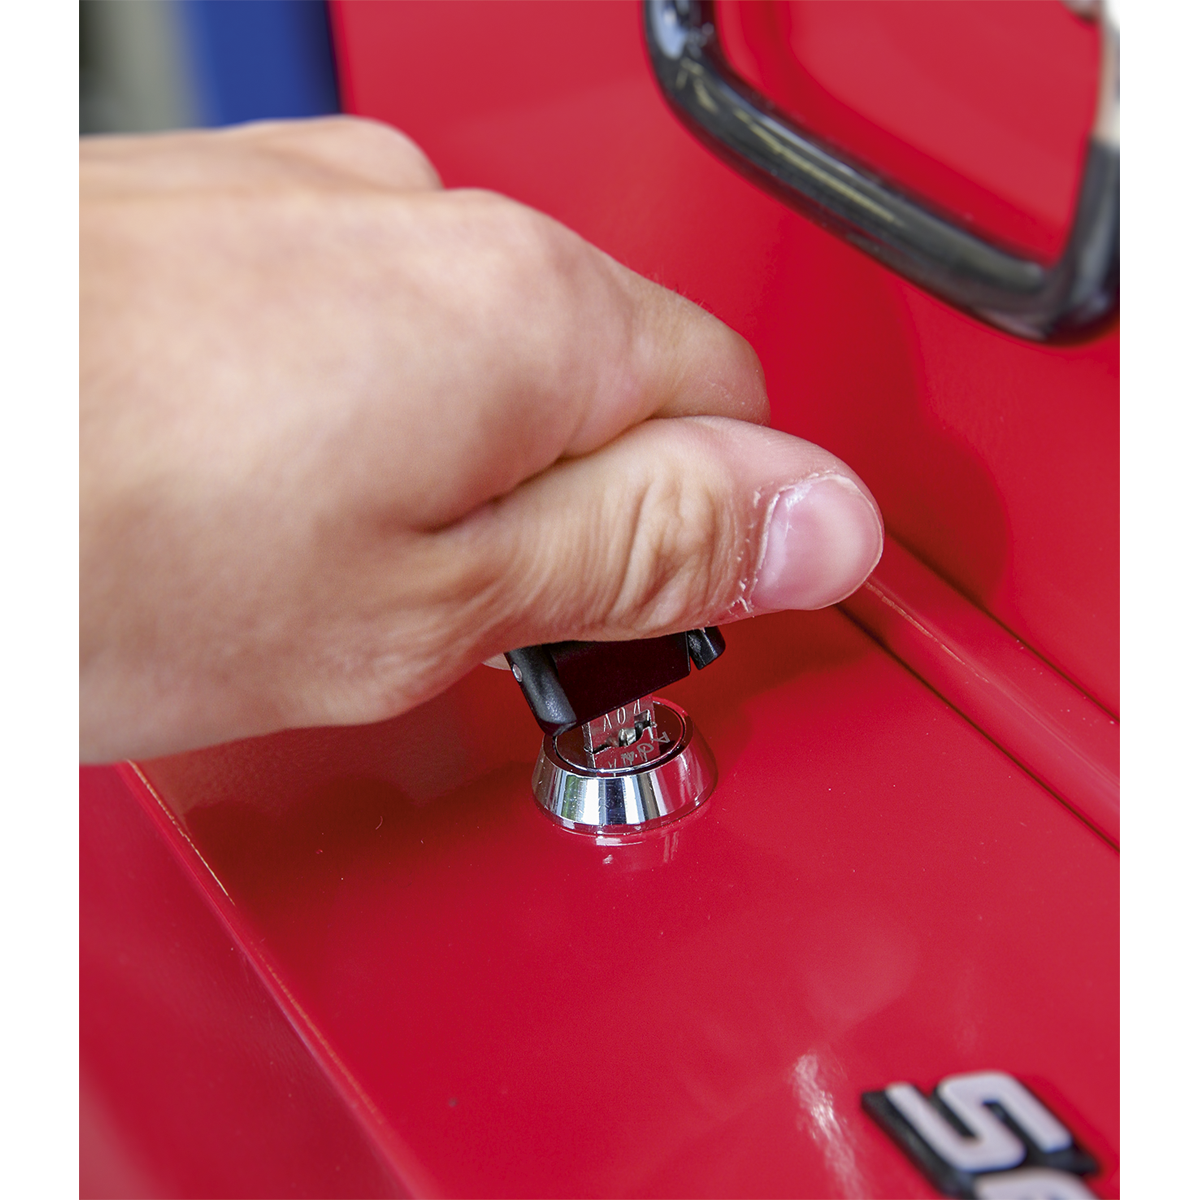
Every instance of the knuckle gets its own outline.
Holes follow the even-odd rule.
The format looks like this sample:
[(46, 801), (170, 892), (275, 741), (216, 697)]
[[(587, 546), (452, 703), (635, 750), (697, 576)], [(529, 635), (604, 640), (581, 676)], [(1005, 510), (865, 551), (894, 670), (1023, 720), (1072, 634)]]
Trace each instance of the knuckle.
[(428, 157), (407, 135), (387, 124), (366, 118), (342, 114), (291, 122), (273, 122), (263, 126), (262, 135), (283, 151), (294, 153), (334, 167), (346, 168), (399, 185), (428, 184), (440, 187), (440, 180)]
[(456, 197), (466, 208), (461, 215), (477, 253), (473, 260), (477, 278), (486, 284), (479, 292), (479, 299), (495, 310), (495, 318), (521, 324), (522, 336), (515, 345), (535, 345), (548, 366), (557, 353), (572, 346), (572, 339), (566, 335), (566, 324), (578, 312), (595, 252), (584, 241), (552, 219), (509, 198), (488, 192), (477, 192)]
[(518, 280), (541, 292), (571, 287), (590, 266), (595, 253), (583, 240), (553, 219), (525, 205), (494, 193), (481, 192), (479, 201), (495, 243), (504, 249), (506, 269)]
[(367, 161), (387, 160), (408, 168), (422, 171), (436, 181), (437, 175), (428, 157), (412, 139), (402, 132), (381, 122), (357, 117), (339, 117), (335, 133), (347, 146), (351, 146)]

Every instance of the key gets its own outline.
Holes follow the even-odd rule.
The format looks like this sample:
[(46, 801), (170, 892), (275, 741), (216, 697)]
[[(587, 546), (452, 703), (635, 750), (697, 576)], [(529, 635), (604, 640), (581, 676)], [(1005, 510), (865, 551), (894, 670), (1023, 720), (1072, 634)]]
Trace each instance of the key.
[[(656, 638), (625, 642), (588, 642), (570, 641), (532, 646), (509, 651), (505, 657), (541, 729), (555, 736), (579, 725), (586, 725), (584, 738), (594, 737), (595, 753), (608, 754), (618, 747), (604, 748), (610, 737), (631, 736), (620, 732), (636, 729), (636, 713), (652, 713), (647, 700), (654, 691), (689, 675), (693, 663), (699, 670), (709, 665), (724, 652), (725, 642), (718, 628), (710, 627)], [(654, 720), (650, 715), (650, 726), (643, 727), (622, 749), (641, 744)], [(633, 723), (612, 716), (624, 707), (634, 714)], [(593, 721), (609, 717), (609, 729), (600, 724), (589, 734)]]
[(588, 766), (593, 769), (610, 770), (642, 765), (662, 752), (662, 747), (671, 743), (670, 735), (659, 732), (655, 719), (652, 698), (646, 695), (582, 724), (583, 742)]

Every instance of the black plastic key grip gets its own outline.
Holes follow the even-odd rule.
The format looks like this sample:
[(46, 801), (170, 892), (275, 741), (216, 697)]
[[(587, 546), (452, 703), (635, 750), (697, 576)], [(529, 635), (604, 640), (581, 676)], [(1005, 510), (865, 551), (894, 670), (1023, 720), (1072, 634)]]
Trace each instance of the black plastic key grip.
[(505, 656), (541, 729), (554, 736), (688, 676), (693, 662), (697, 668), (706, 667), (723, 653), (726, 644), (718, 627), (708, 627), (652, 639), (624, 642), (592, 642), (570, 641), (532, 646), (510, 651)]

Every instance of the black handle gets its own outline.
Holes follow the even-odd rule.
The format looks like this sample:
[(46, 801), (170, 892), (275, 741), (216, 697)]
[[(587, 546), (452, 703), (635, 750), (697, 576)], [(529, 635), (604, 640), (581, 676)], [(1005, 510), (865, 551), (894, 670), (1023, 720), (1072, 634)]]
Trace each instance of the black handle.
[(644, 0), (645, 37), (655, 77), (668, 102), (689, 128), (716, 153), (763, 188), (942, 299), (1014, 334), (1037, 340), (1079, 335), (1096, 327), (1117, 309), (1119, 293), (1119, 219), (1118, 40), (1116, 28), (1103, 16), (1104, 55), (1099, 102), (1067, 245), (1060, 260), (1047, 267), (984, 241), (918, 199), (840, 154), (792, 121), (733, 71), (719, 45), (711, 0)]
[(622, 642), (590, 642), (570, 641), (526, 647), (508, 652), (506, 658), (541, 729), (555, 735), (628, 704), (689, 675), (692, 663), (700, 670), (715, 661), (725, 649), (724, 637), (715, 626), (650, 639)]

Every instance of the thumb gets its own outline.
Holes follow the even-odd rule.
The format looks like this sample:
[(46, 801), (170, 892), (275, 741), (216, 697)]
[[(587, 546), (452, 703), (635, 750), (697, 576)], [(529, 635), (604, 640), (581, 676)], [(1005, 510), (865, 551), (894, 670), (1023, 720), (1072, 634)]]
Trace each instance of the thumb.
[(726, 418), (684, 417), (646, 421), (588, 456), (561, 462), (440, 534), (443, 552), (474, 578), (475, 660), (517, 646), (568, 639), (619, 640), (650, 637), (781, 609), (814, 609), (833, 604), (853, 592), (873, 569), (882, 551), (883, 527), (877, 506), (858, 477), (837, 458), (813, 444), (777, 431)]

